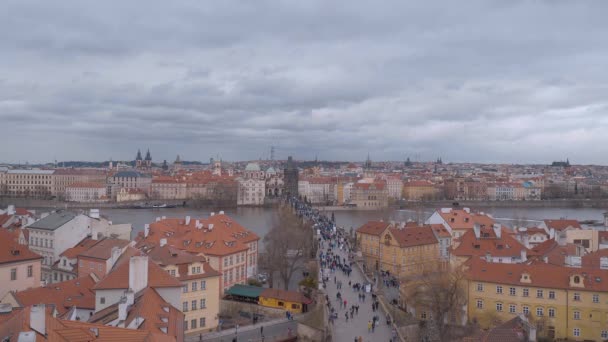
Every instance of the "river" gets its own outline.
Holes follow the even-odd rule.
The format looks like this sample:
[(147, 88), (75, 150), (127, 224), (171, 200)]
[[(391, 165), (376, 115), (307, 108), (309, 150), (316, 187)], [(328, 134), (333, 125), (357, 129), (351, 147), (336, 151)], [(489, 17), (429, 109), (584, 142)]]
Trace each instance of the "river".
[[(501, 208), (484, 208), (483, 211), (491, 215), (502, 223), (508, 226), (515, 224), (532, 226), (544, 219), (555, 219), (564, 218), (582, 220), (596, 220), (602, 223), (604, 210), (592, 208)], [(144, 225), (155, 221), (156, 217), (184, 217), (188, 215), (194, 218), (209, 216), (211, 210), (207, 209), (179, 208), (167, 208), (163, 209), (101, 209), (101, 213), (115, 223), (133, 223), (134, 234), (143, 230)], [(436, 208), (427, 207), (413, 210), (361, 211), (350, 210), (346, 211), (334, 211), (337, 225), (355, 229), (370, 220), (386, 220), (405, 221), (410, 220), (423, 221), (431, 215)], [(240, 207), (225, 210), (225, 213), (247, 228), (252, 230), (261, 237), (265, 236), (273, 224), (275, 209), (265, 208)], [(332, 212), (328, 211), (327, 215), (331, 217)]]

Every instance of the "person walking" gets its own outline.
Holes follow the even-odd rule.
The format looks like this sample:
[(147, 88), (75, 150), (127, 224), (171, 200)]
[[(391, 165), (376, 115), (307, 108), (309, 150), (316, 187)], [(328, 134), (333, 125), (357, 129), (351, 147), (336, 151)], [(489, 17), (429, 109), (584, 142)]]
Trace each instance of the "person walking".
[(371, 332), (372, 327), (372, 323), (370, 319), (368, 322), (368, 333)]

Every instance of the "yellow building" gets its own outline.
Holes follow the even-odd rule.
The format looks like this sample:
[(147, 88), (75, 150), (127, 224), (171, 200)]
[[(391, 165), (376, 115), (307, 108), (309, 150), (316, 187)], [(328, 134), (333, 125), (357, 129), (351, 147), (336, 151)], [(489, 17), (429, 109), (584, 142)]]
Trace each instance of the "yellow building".
[(428, 181), (420, 180), (418, 181), (410, 181), (403, 184), (403, 198), (407, 200), (429, 200), (438, 199), (439, 195), (439, 189), (432, 183)]
[(365, 224), (356, 230), (356, 235), (357, 245), (364, 259), (365, 266), (369, 269), (380, 270), (380, 249), (381, 247), (380, 238), (383, 233), (390, 225), (388, 222), (378, 221), (370, 221)]
[(275, 308), (283, 309), (292, 313), (300, 313), (307, 312), (308, 306), (311, 302), (311, 300), (304, 296), (302, 293), (294, 291), (289, 291), (273, 288), (269, 288), (262, 291), (259, 296), (259, 305)]
[(399, 278), (403, 278), (415, 274), (419, 274), (426, 268), (437, 265), (440, 257), (440, 250), (438, 240), (430, 226), (407, 225), (402, 224), (386, 228), (381, 236), (380, 253), (380, 269), (384, 271), (388, 271)]
[(571, 268), (542, 263), (524, 264), (512, 264), (488, 263), (481, 259), (473, 259), (468, 264), (467, 276), (468, 282), (468, 317), (470, 321), (477, 321), (483, 329), (511, 319), (521, 312), (538, 327), (538, 337), (544, 337), (577, 341), (602, 341), (608, 339), (608, 271), (588, 268)]
[(177, 307), (184, 313), (184, 326), (186, 334), (201, 333), (209, 332), (215, 329), (219, 323), (218, 318), (220, 295), (220, 273), (211, 267), (204, 256), (191, 254), (167, 245), (163, 245), (144, 250), (152, 259), (171, 275), (179, 279), (183, 286), (180, 298), (181, 307)]

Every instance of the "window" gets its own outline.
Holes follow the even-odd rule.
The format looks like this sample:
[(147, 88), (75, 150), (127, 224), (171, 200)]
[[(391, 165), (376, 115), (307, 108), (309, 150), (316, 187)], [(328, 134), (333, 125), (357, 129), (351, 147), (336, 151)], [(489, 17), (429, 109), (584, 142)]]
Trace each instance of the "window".
[(176, 275), (176, 271), (175, 270), (171, 270), (170, 272), (171, 276), (175, 277)]
[(100, 304), (105, 304), (105, 297), (101, 297), (100, 300)]
[(593, 294), (592, 299), (593, 297), (593, 303), (599, 303), (599, 295), (597, 294)]
[(183, 285), (183, 293), (187, 293), (188, 291), (188, 284), (184, 284), (186, 285)]
[(581, 300), (580, 295), (580, 293), (574, 293), (574, 297), (573, 300), (575, 301), (579, 301)]
[(187, 312), (188, 310), (188, 302), (183, 302), (183, 306), (182, 310), (183, 312)]
[(574, 276), (573, 281), (575, 284), (579, 284), (580, 282), (580, 277), (578, 276)]
[(79, 267), (83, 267), (84, 264), (82, 260), (80, 260), (79, 263)]
[(224, 267), (227, 267), (228, 265), (228, 258), (224, 258)]
[(503, 292), (503, 287), (499, 285), (497, 286), (496, 287), (496, 293), (498, 294), (502, 294)]
[(608, 339), (608, 330), (603, 330), (601, 333), (601, 338), (604, 339)]
[(196, 269), (197, 268), (193, 267), (191, 269), (191, 274), (195, 274), (196, 272), (195, 273)]
[(523, 290), (522, 296), (523, 294), (523, 297), (528, 297), (529, 295), (529, 289), (525, 288)]
[(33, 266), (31, 265), (30, 264), (27, 268), (27, 277), (32, 277), (33, 275)]
[(502, 303), (496, 303), (496, 311), (498, 312), (502, 312), (503, 308), (503, 307)]
[(206, 307), (206, 299), (200, 299), (200, 309), (205, 309)]
[(206, 281), (201, 281), (201, 284), (200, 289), (202, 290), (206, 290)]
[(427, 314), (426, 311), (423, 311), (421, 314), (420, 318), (424, 320), (428, 319), (427, 318)]
[(537, 290), (537, 298), (543, 298), (543, 290), (539, 290), (541, 289)]
[(206, 326), (206, 319), (207, 318), (203, 317), (199, 319), (199, 327), (202, 328)]
[(529, 307), (527, 306), (523, 306), (522, 308), (522, 312), (526, 315), (529, 314)]
[(284, 307), (284, 302), (280, 301), (278, 302), (278, 306), (283, 307)]
[(509, 290), (510, 297), (511, 296), (515, 296), (516, 294), (516, 289), (514, 287), (510, 287)]
[(197, 310), (197, 302), (196, 300), (192, 300), (191, 303), (191, 310)]
[(573, 331), (573, 336), (578, 337), (579, 337), (581, 332), (579, 328), (574, 328)]
[(548, 316), (551, 317), (555, 317), (555, 309), (553, 308), (549, 308), (548, 311)]
[(195, 282), (192, 283), (192, 289), (193, 293), (195, 291), (197, 291), (198, 284), (199, 283), (195, 281)]
[(12, 268), (11, 271), (11, 281), (13, 281), (17, 279), (17, 270), (16, 268)]
[(553, 299), (557, 298), (555, 296), (555, 291), (549, 291), (549, 299)]
[(573, 318), (576, 320), (580, 320), (580, 312), (578, 311), (574, 311), (573, 314)]
[(544, 315), (544, 311), (542, 307), (538, 307), (536, 310), (536, 315), (540, 317)]
[(196, 272), (197, 274), (201, 273), (201, 271), (200, 266), (197, 266), (196, 268)]
[(510, 304), (509, 307), (509, 313), (516, 313), (516, 305), (512, 304)]
[(186, 320), (184, 320), (184, 331), (188, 330), (188, 321)]
[(479, 309), (483, 309), (483, 300), (479, 300), (479, 298), (476, 302), (477, 304), (477, 308)]

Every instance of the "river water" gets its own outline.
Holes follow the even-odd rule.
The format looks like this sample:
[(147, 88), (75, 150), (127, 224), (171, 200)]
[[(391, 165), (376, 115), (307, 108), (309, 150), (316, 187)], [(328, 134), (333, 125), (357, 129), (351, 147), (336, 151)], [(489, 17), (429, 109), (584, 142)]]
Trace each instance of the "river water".
[[(544, 219), (555, 219), (564, 218), (582, 220), (594, 220), (602, 222), (604, 210), (591, 208), (501, 208), (484, 208), (483, 211), (491, 215), (503, 224), (510, 226), (514, 224), (532, 226)], [(133, 223), (134, 234), (143, 230), (144, 225), (155, 221), (156, 217), (184, 217), (188, 215), (194, 218), (205, 217), (209, 216), (211, 210), (207, 209), (179, 208), (167, 208), (163, 209), (101, 209), (101, 213), (115, 223)], [(411, 220), (423, 222), (437, 209), (429, 207), (412, 210), (362, 211), (335, 211), (334, 213), (337, 225), (355, 229), (370, 220), (386, 220), (404, 221)], [(274, 224), (275, 209), (263, 208), (239, 207), (225, 210), (225, 213), (247, 228), (252, 230), (262, 238)], [(328, 210), (327, 215), (331, 216), (332, 212)]]

